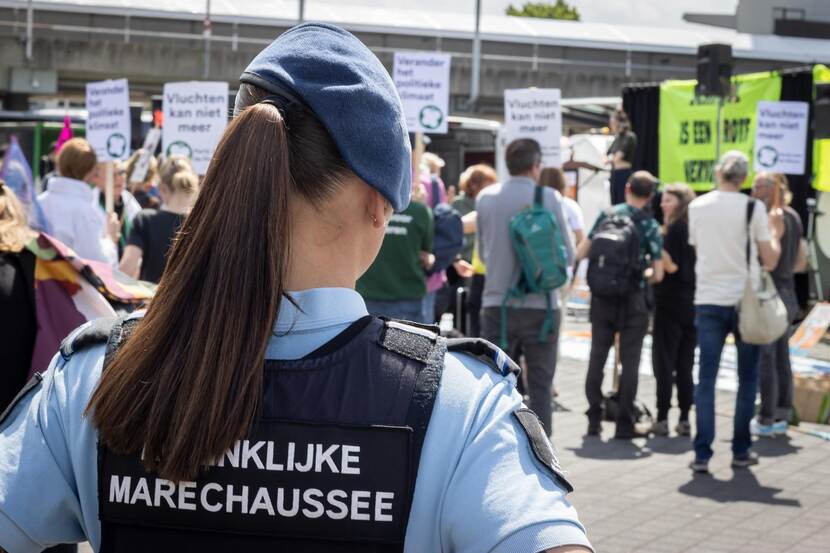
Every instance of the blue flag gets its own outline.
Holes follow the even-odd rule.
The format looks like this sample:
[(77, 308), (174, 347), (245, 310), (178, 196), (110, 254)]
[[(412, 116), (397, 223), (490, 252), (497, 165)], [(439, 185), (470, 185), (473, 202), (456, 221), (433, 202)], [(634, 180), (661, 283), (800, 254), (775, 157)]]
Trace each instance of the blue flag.
[(7, 186), (13, 191), (25, 208), (29, 219), (29, 224), (33, 229), (49, 233), (48, 223), (36, 196), (31, 168), (15, 136), (11, 136), (9, 149), (2, 161), (2, 169), (0, 169), (0, 179), (4, 180)]

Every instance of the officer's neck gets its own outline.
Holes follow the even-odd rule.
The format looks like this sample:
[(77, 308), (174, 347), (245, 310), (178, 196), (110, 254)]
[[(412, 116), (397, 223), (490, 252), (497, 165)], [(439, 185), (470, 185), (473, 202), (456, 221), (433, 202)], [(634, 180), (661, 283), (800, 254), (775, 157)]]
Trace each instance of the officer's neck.
[(342, 213), (329, 209), (316, 209), (303, 202), (292, 202), (291, 209), (291, 254), (285, 285), (285, 290), (296, 291), (318, 288), (353, 288), (361, 272), (359, 260), (361, 256), (359, 251), (361, 239), (348, 230), (350, 226), (342, 219)]

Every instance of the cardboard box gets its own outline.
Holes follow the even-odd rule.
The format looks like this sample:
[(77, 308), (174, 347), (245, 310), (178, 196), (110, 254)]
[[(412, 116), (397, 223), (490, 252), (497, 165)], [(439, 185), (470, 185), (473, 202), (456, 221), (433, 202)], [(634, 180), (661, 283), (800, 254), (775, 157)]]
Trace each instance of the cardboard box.
[(830, 375), (815, 375), (817, 376), (794, 375), (793, 404), (801, 421), (826, 424), (830, 418)]

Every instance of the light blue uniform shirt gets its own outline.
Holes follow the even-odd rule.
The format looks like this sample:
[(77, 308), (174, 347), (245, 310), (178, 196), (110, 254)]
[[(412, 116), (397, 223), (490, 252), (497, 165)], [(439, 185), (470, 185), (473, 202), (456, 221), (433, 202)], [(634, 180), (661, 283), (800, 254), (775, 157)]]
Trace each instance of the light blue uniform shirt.
[[(531, 452), (529, 440), (511, 414), (522, 405), (513, 376), (503, 376), (474, 358), (463, 354), (448, 354), (423, 449), (405, 542), (405, 552), (536, 552), (567, 544), (590, 546), (584, 529), (563, 490)], [(54, 358), (41, 386), (20, 401), (0, 428), (0, 545), (13, 553), (35, 552), (57, 543), (89, 540), (96, 551), (100, 545), (97, 490), (97, 433), (81, 415), (99, 379), (103, 361), (103, 344), (77, 352), (66, 362), (59, 354)], [(266, 355), (272, 359), (298, 359), (319, 348), (367, 313), (362, 297), (350, 289), (317, 289), (292, 293), (301, 310), (284, 301)]]

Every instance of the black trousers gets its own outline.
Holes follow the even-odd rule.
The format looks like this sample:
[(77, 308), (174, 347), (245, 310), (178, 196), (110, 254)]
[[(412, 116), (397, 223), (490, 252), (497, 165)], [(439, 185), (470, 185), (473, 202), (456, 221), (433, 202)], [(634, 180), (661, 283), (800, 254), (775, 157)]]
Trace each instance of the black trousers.
[(616, 333), (620, 334), (620, 357), (622, 367), (619, 384), (618, 397), (617, 432), (633, 429), (634, 418), (633, 407), (637, 392), (639, 367), (643, 341), (648, 328), (649, 317), (644, 292), (638, 292), (622, 299), (592, 297), (590, 312), (592, 339), (585, 390), (589, 405), (587, 413), (589, 420), (593, 423), (598, 423), (602, 418), (602, 405), (603, 399), (602, 386), (606, 361)]
[(468, 297), (467, 305), (469, 320), (469, 326), (467, 335), (473, 337), (482, 337), (481, 330), (481, 322), (480, 315), (483, 291), (485, 280), (485, 275), (475, 274), (472, 279)]
[(610, 173), (610, 193), (612, 205), (620, 204), (625, 202), (625, 188), (628, 180), (632, 173), (632, 169), (613, 169)]
[(654, 318), (652, 350), (652, 362), (657, 391), (657, 421), (666, 421), (671, 404), (673, 388), (676, 383), (677, 390), (677, 400), (680, 411), (680, 420), (688, 420), (689, 412), (693, 403), (694, 385), (692, 374), (697, 336), (694, 320), (694, 308), (692, 304), (681, 310), (670, 308), (658, 300)]

